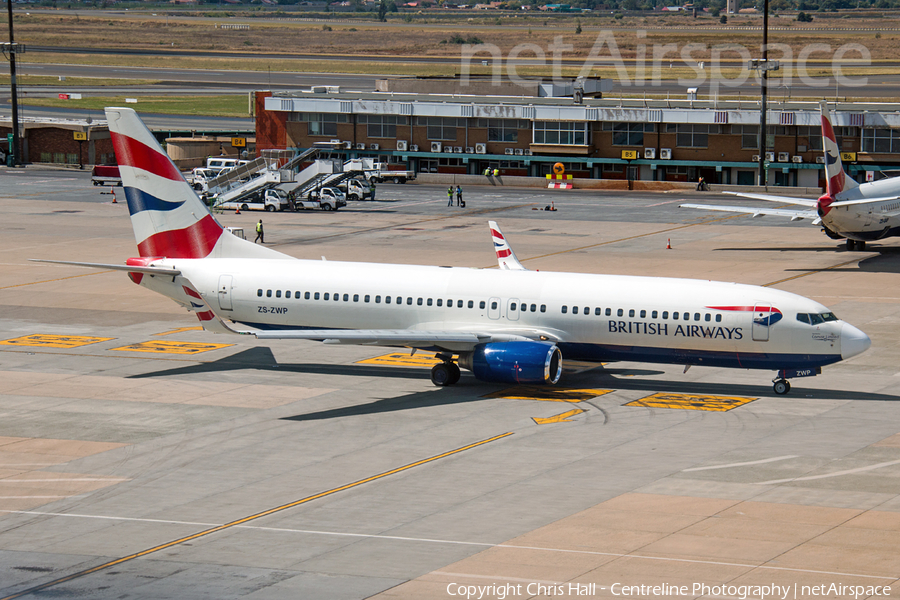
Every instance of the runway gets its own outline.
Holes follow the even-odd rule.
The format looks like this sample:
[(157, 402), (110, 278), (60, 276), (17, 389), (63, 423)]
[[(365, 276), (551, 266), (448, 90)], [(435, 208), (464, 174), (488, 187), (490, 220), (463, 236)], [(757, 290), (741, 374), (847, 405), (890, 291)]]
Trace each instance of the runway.
[[(437, 389), (428, 379), (428, 353), (290, 341), (268, 342), (203, 333), (194, 317), (117, 273), (27, 262), (34, 258), (120, 263), (137, 253), (126, 206), (79, 171), (27, 168), (0, 172), (0, 372), (0, 599), (39, 597), (391, 599), (465, 598), (471, 586), (485, 598), (662, 596), (719, 597), (761, 597), (760, 586), (786, 586), (797, 599), (819, 597), (814, 585), (862, 586), (864, 596), (896, 597), (900, 576), (900, 344), (900, 241), (888, 240), (852, 254), (808, 223), (703, 214), (676, 208), (681, 199), (723, 202), (709, 194), (652, 194), (472, 187), (464, 191), (467, 209), (448, 207), (442, 186), (379, 185), (376, 202), (354, 203), (338, 212), (220, 214), (221, 223), (249, 230), (262, 217), (271, 246), (298, 258), (496, 267), (486, 220), (497, 220), (525, 266), (534, 269), (717, 279), (776, 287), (817, 299), (873, 338), (870, 351), (794, 384), (788, 397), (775, 397), (770, 381), (774, 373), (632, 363), (570, 364), (554, 389), (483, 384), (465, 372), (458, 386)], [(623, 593), (623, 586), (661, 586), (660, 593)], [(557, 212), (538, 210), (553, 200)]]

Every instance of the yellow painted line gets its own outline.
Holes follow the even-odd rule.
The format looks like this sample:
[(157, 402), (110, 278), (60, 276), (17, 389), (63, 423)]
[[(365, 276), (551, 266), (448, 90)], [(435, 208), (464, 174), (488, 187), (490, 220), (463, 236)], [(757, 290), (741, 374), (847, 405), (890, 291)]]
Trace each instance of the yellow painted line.
[(751, 397), (719, 396), (715, 395), (689, 394), (662, 393), (657, 393), (647, 397), (627, 403), (625, 406), (662, 408), (692, 410), (716, 411), (725, 412), (758, 399)]
[(53, 279), (12, 285), (0, 287), (0, 290), (39, 284), (48, 283), (70, 279), (95, 275), (106, 273), (114, 273), (114, 270), (101, 270), (103, 271), (98, 271)]
[(0, 600), (11, 600), (43, 590), (162, 550), (243, 524), (346, 490), (444, 458), (469, 450), (512, 435), (513, 431), (502, 434), (424, 459), (347, 484), (322, 492), (221, 525), (126, 556), (105, 563), (7, 596)]
[(195, 354), (232, 346), (235, 344), (220, 344), (189, 342), (162, 340), (154, 340), (111, 349), (115, 351), (127, 351), (157, 353), (180, 354)]
[(571, 422), (568, 418), (587, 411), (580, 409), (574, 409), (548, 418), (533, 418), (534, 422), (539, 425), (563, 422)]
[(114, 340), (114, 338), (83, 336), (68, 336), (54, 335), (35, 334), (31, 335), (0, 341), (0, 345), (39, 347), (64, 348), (75, 348), (100, 342)]
[(435, 365), (443, 362), (432, 355), (416, 355), (410, 356), (409, 352), (396, 352), (388, 354), (358, 361), (354, 364), (374, 364), (394, 366), (415, 367), (425, 367), (430, 368)]
[(577, 403), (610, 393), (613, 390), (560, 388), (556, 387), (535, 385), (531, 386), (522, 385), (495, 392), (482, 396), (484, 398), (494, 398), (524, 400), (528, 400)]
[(194, 326), (192, 327), (183, 327), (162, 333), (154, 334), (152, 335), (160, 336), (164, 336), (187, 331), (202, 331), (204, 327), (200, 326)]

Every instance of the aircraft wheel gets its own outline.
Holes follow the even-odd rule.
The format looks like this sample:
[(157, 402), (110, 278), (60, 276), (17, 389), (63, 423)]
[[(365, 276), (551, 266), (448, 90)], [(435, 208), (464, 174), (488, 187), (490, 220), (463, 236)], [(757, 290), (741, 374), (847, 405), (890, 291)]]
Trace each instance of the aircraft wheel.
[(866, 242), (864, 241), (857, 241), (856, 246), (858, 251), (865, 251), (866, 247)]
[(432, 383), (437, 386), (449, 386), (452, 382), (452, 372), (447, 363), (441, 363), (434, 366), (431, 371), (431, 375)]
[(461, 376), (461, 372), (459, 367), (454, 363), (448, 363), (448, 367), (450, 368), (451, 374), (451, 379), (449, 385), (457, 384)]
[(848, 251), (852, 251), (856, 249), (857, 244), (855, 240), (847, 238), (846, 243), (846, 247)]
[(789, 392), (791, 388), (790, 383), (786, 380), (780, 379), (774, 382), (774, 390), (776, 394), (781, 395), (785, 395)]

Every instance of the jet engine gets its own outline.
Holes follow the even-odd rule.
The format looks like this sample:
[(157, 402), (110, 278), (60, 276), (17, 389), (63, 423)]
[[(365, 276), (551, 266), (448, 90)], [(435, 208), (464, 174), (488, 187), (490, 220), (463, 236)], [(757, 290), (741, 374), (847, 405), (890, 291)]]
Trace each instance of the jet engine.
[(482, 344), (478, 346), (471, 352), (461, 354), (458, 361), (460, 367), (471, 370), (477, 379), (489, 382), (518, 383), (543, 383), (556, 384), (562, 372), (562, 359), (561, 352), (555, 344), (547, 342), (513, 341)]

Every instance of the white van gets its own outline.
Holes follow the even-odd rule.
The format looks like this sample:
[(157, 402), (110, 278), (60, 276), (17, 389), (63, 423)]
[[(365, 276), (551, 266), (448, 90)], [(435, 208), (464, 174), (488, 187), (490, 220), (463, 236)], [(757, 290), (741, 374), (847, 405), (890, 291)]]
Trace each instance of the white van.
[(233, 168), (240, 165), (246, 164), (250, 161), (240, 159), (225, 157), (209, 157), (207, 160), (206, 168), (210, 169), (219, 173), (224, 170)]

